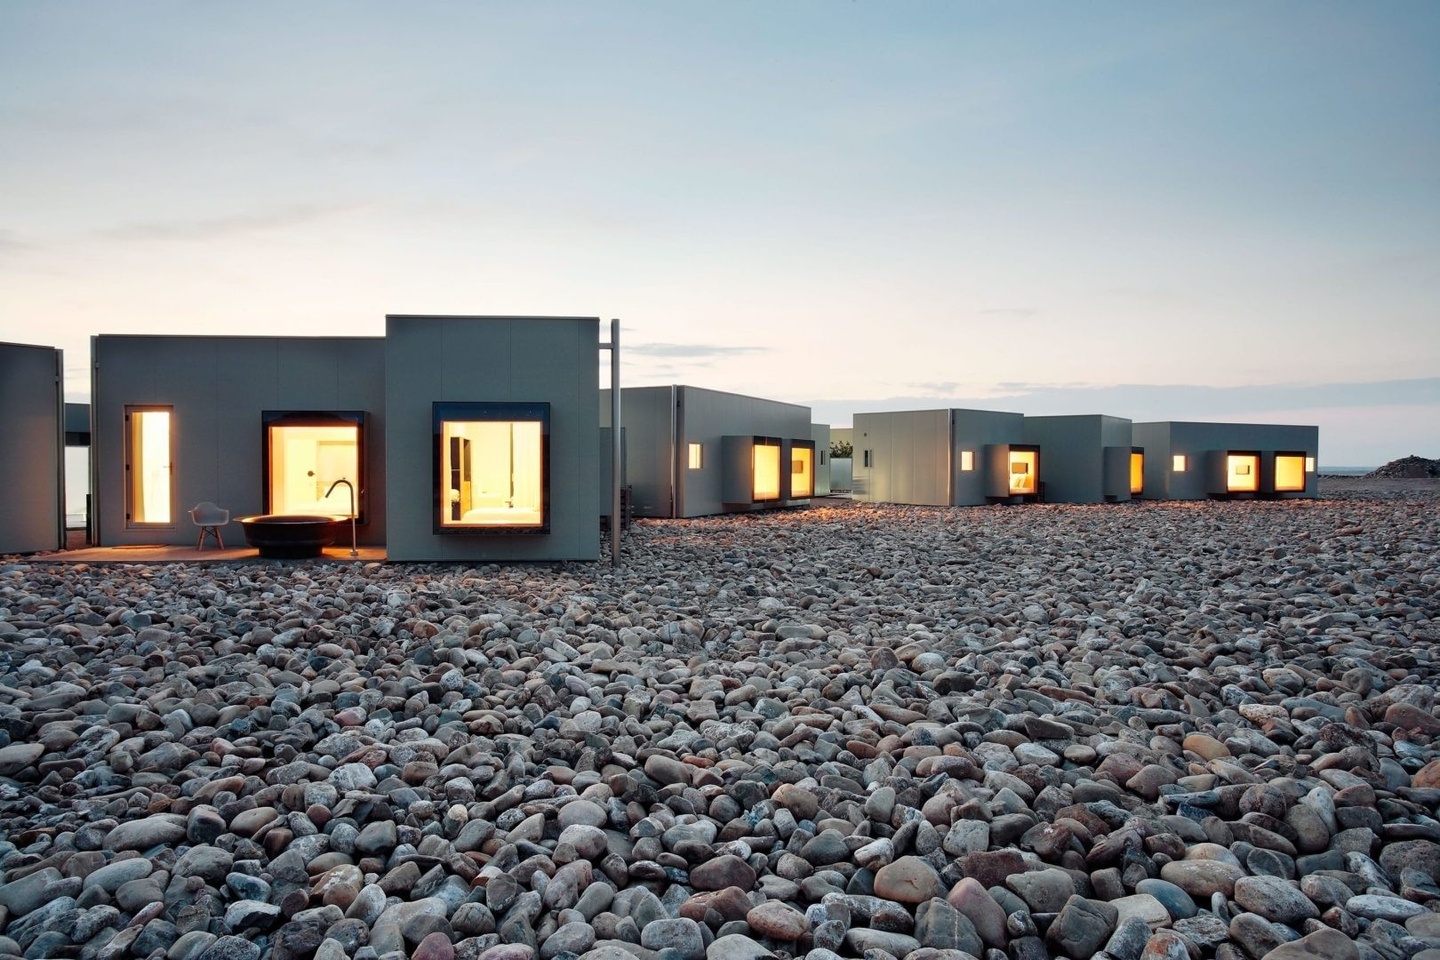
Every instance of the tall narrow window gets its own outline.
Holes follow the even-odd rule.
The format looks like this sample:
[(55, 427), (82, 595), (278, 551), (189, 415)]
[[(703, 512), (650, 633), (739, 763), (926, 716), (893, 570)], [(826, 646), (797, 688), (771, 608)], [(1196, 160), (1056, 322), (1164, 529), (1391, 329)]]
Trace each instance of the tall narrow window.
[(1012, 449), (1009, 454), (1009, 493), (1013, 496), (1025, 496), (1037, 493), (1038, 475), (1038, 450)]
[(266, 411), (261, 415), (264, 424), (265, 486), (265, 510), (269, 514), (349, 517), (353, 508), (357, 517), (363, 517), (362, 495), (366, 486), (363, 474), (363, 412), (292, 412)]
[(1259, 454), (1242, 454), (1230, 453), (1226, 459), (1226, 487), (1228, 492), (1256, 492), (1259, 488)]
[(862, 452), (862, 467), (869, 468), (873, 466), (872, 459), (872, 451), (867, 449)]
[(1278, 492), (1301, 492), (1305, 490), (1306, 481), (1305, 458), (1304, 454), (1292, 454), (1276, 453), (1275, 458), (1275, 476), (1274, 489)]
[(549, 403), (435, 403), (434, 408), (435, 458), (434, 462), (436, 533), (549, 533)]
[(960, 450), (960, 464), (959, 469), (963, 472), (972, 472), (975, 468), (975, 451), (971, 450)]
[(127, 518), (130, 525), (166, 525), (172, 523), (172, 407), (127, 407), (125, 412), (126, 426), (126, 450)]
[(767, 442), (756, 439), (753, 449), (753, 499), (757, 502), (779, 499), (781, 490), (780, 479), (781, 447), (778, 441)]
[(815, 449), (809, 445), (802, 445), (797, 442), (792, 448), (791, 455), (790, 495), (792, 499), (808, 499), (814, 495), (814, 465)]
[(1132, 451), (1130, 455), (1130, 493), (1137, 496), (1143, 492), (1144, 476), (1144, 453), (1140, 451)]
[(695, 442), (688, 443), (688, 469), (697, 470), (701, 469), (703, 464), (703, 448), (701, 443)]

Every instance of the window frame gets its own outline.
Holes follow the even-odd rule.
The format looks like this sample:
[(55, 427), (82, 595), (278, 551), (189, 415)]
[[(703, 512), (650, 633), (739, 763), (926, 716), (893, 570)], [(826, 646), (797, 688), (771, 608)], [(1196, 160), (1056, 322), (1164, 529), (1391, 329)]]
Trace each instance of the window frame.
[(364, 411), (356, 410), (328, 411), (305, 410), (301, 411), (279, 410), (266, 410), (261, 413), (262, 447), (261, 480), (263, 508), (266, 514), (273, 514), (274, 504), (271, 477), (271, 427), (300, 427), (311, 426), (320, 427), (355, 426), (357, 431), (356, 443), (357, 477), (348, 479), (354, 484), (356, 523), (364, 525), (367, 521), (368, 498), (366, 492), (368, 487), (367, 466), (367, 418)]
[[(126, 404), (123, 408), (124, 517), (126, 529), (174, 529), (178, 524), (177, 491), (175, 482), (176, 426), (176, 415), (174, 404)], [(132, 416), (146, 413), (165, 413), (167, 417), (167, 465), (168, 519), (161, 521), (145, 521), (133, 519), (136, 512), (136, 466), (144, 466), (144, 459), (136, 448)]]
[[(552, 496), (550, 489), (551, 460), (550, 453), (551, 428), (551, 406), (549, 402), (486, 401), (437, 401), (432, 403), (432, 481), (431, 488), (433, 533), (445, 536), (537, 536), (550, 534)], [(448, 479), (443, 476), (445, 457), (445, 425), (451, 422), (538, 422), (540, 426), (540, 473), (539, 484), (541, 521), (537, 524), (468, 524), (446, 523), (444, 514), (451, 502), (445, 493), (451, 489)]]

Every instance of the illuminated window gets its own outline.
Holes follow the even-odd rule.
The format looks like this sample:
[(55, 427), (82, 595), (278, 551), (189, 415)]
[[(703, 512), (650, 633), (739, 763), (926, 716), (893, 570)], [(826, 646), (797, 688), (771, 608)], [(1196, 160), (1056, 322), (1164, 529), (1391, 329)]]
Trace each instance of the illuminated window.
[(791, 471), (790, 496), (794, 499), (809, 499), (814, 493), (814, 463), (815, 451), (811, 446), (795, 444), (791, 451)]
[(1305, 457), (1305, 466), (1304, 468), (1306, 473), (1314, 473), (1316, 470), (1316, 459), (1313, 457)]
[(1306, 485), (1305, 468), (1306, 458), (1301, 454), (1286, 454), (1276, 453), (1275, 458), (1275, 474), (1274, 489), (1278, 492), (1296, 492), (1303, 491)]
[(436, 533), (547, 533), (549, 529), (548, 469), (549, 403), (435, 403), (433, 409), (435, 446), (434, 457)]
[[(361, 495), (366, 486), (363, 475), (362, 430), (364, 415), (360, 412), (288, 412), (268, 411), (261, 415), (265, 427), (264, 450), (266, 462), (265, 510), (268, 514), (350, 517), (353, 493), (356, 516), (362, 515)], [(341, 479), (349, 481), (351, 490), (338, 483)]]
[(1038, 452), (1034, 450), (1024, 450), (1012, 449), (1009, 453), (1009, 494), (1013, 496), (1031, 495), (1037, 493), (1038, 473)]
[(1232, 454), (1226, 456), (1226, 488), (1228, 492), (1254, 492), (1259, 490), (1259, 456), (1255, 454)]
[(1185, 472), (1187, 468), (1187, 461), (1186, 456), (1182, 454), (1172, 456), (1172, 470), (1175, 472)]
[(753, 489), (753, 501), (779, 500), (781, 487), (781, 447), (779, 441), (761, 441), (757, 439), (753, 447), (752, 473)]
[(1143, 493), (1144, 463), (1144, 453), (1139, 451), (1132, 451), (1130, 457), (1130, 492), (1133, 496)]
[(959, 469), (963, 472), (973, 471), (975, 468), (975, 453), (971, 450), (962, 450), (960, 453), (960, 465)]
[(130, 525), (163, 525), (172, 523), (172, 407), (126, 407), (126, 439), (127, 520)]
[(688, 444), (688, 469), (695, 470), (701, 469), (703, 460), (702, 455), (703, 451), (702, 444), (697, 442), (692, 442)]

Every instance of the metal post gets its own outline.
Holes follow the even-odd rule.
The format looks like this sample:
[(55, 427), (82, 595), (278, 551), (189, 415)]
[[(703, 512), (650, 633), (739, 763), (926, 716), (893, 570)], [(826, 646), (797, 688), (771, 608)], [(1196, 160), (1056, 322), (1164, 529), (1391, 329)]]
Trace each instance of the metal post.
[(611, 375), (612, 481), (611, 558), (613, 567), (620, 564), (620, 542), (622, 522), (622, 478), (621, 474), (622, 458), (622, 433), (620, 369), (620, 321), (612, 318), (610, 338)]

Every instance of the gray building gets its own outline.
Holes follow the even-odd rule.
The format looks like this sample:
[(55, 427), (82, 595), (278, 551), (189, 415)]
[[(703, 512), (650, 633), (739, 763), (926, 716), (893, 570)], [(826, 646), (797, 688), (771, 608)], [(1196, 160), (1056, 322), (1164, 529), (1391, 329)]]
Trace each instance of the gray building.
[(602, 507), (598, 369), (599, 322), (597, 318), (398, 316), (387, 316), (385, 388), (387, 435), (388, 557), (393, 560), (595, 560), (598, 556)]
[(1041, 449), (1025, 439), (1023, 414), (961, 409), (936, 410), (868, 413), (856, 413), (852, 427), (854, 497), (867, 501), (946, 506), (1038, 500), (1042, 478)]
[(1131, 420), (1103, 415), (1062, 415), (1058, 416), (1026, 416), (1022, 425), (1025, 442), (1042, 450), (1045, 467), (1041, 499), (1047, 502), (1079, 504), (1126, 501), (1141, 493), (1144, 453), (1132, 445)]
[[(203, 500), (228, 508), (232, 517), (267, 514), (349, 515), (349, 491), (334, 481), (347, 479), (356, 490), (357, 538), (361, 544), (385, 544), (387, 535), (385, 516), (385, 341), (380, 338), (320, 338), (102, 335), (92, 338), (91, 471), (93, 536), (97, 545), (194, 544), (197, 538), (188, 511)], [(220, 532), (237, 544), (243, 533), (234, 523)]]
[(1133, 443), (1144, 450), (1144, 499), (1188, 500), (1233, 497), (1313, 498), (1317, 495), (1316, 468), (1318, 453), (1318, 426), (1170, 421), (1133, 424)]
[(25, 553), (61, 549), (65, 543), (64, 467), (65, 407), (63, 396), (63, 352), (53, 347), (0, 343), (0, 491), (0, 554)]
[[(815, 494), (818, 455), (808, 407), (684, 385), (623, 388), (622, 414), (625, 436), (625, 483), (630, 489), (634, 515), (641, 517), (685, 518), (804, 504)], [(609, 426), (608, 391), (602, 391), (602, 426)]]
[(811, 439), (813, 440), (816, 460), (814, 491), (815, 496), (825, 496), (830, 494), (832, 490), (831, 469), (831, 428), (825, 424), (811, 424)]

